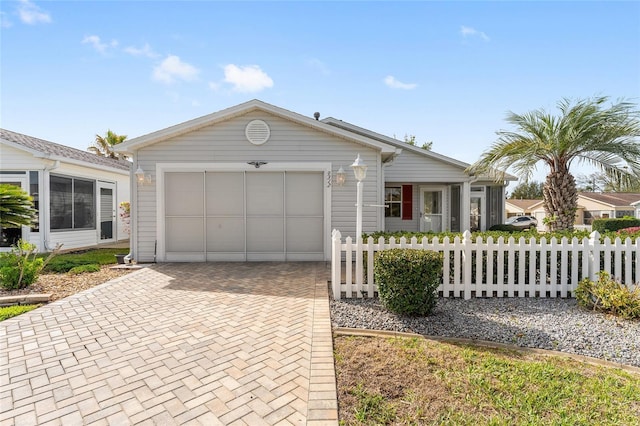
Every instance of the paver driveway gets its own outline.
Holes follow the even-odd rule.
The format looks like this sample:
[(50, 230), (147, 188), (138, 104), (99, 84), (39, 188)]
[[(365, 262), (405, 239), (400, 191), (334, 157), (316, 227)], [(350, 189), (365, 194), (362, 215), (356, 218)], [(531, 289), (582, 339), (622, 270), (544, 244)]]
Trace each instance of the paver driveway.
[(6, 321), (0, 323), (0, 423), (20, 425), (45, 424), (206, 424), (337, 424), (337, 407), (325, 263), (203, 263), (199, 264), (163, 264), (144, 269)]

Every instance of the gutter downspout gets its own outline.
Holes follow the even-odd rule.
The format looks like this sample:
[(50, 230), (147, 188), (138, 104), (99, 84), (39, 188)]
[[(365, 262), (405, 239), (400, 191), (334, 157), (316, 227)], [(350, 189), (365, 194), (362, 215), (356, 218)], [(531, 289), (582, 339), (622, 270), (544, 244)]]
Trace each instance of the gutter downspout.
[(54, 249), (50, 248), (48, 243), (50, 235), (50, 224), (46, 217), (50, 215), (50, 179), (48, 179), (51, 171), (57, 169), (60, 165), (60, 160), (53, 160), (53, 164), (51, 166), (43, 168), (43, 176), (42, 180), (43, 186), (43, 207), (40, 212), (40, 221), (43, 226), (43, 246), (46, 251), (50, 251)]

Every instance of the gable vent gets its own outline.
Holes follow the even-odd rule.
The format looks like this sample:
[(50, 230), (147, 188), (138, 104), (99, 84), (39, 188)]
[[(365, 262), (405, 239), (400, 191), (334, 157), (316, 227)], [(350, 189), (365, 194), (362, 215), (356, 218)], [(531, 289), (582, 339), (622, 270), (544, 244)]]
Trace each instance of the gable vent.
[(248, 123), (245, 130), (245, 134), (248, 141), (255, 145), (259, 145), (263, 144), (269, 140), (270, 134), (270, 129), (267, 123), (262, 120), (253, 120)]

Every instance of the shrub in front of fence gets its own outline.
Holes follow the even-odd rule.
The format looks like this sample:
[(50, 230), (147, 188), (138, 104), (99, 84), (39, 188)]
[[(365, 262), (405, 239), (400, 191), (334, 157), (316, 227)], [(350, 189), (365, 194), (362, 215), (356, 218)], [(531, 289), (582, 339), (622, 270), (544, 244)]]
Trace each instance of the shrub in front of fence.
[(440, 284), (443, 265), (442, 254), (434, 251), (411, 249), (391, 249), (376, 253), (374, 261), (374, 278), (378, 286), (378, 293), (383, 306), (394, 313), (410, 315), (428, 315), (434, 309), (438, 296), (437, 289)]
[(595, 219), (592, 224), (592, 230), (600, 232), (600, 233), (613, 232), (617, 231), (621, 229), (640, 226), (640, 220), (629, 216), (621, 218)]
[(629, 319), (640, 318), (640, 284), (633, 290), (616, 281), (606, 271), (600, 271), (598, 280), (594, 282), (586, 278), (579, 283), (576, 292), (576, 298), (581, 306), (595, 310), (609, 313)]

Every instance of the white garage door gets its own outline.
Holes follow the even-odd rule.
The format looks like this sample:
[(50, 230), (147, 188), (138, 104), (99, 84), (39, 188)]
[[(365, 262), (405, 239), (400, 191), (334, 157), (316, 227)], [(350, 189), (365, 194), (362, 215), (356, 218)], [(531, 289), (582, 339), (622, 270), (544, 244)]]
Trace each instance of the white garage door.
[(196, 261), (237, 260), (241, 261), (276, 260), (324, 260), (324, 189), (322, 172), (257, 172), (171, 172), (165, 174), (165, 252), (167, 261)]

